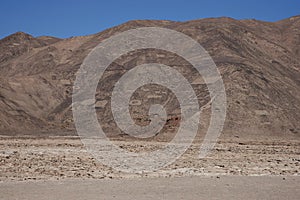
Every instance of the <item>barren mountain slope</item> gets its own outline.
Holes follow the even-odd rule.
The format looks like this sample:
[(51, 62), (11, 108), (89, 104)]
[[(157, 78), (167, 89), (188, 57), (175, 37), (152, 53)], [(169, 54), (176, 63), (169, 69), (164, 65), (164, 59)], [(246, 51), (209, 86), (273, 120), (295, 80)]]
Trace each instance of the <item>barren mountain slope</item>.
[[(131, 21), (121, 25), (93, 35), (63, 39), (59, 39), (51, 37), (41, 37), (35, 38), (27, 34), (19, 32), (0, 40), (0, 133), (5, 134), (16, 133), (25, 133), (54, 132), (58, 134), (67, 131), (74, 131), (71, 108), (72, 98), (72, 87), (76, 72), (85, 58), (92, 49), (104, 39), (114, 34), (137, 27), (154, 26), (170, 28), (186, 34), (199, 42), (211, 55), (218, 67), (222, 75), (226, 90), (227, 98), (227, 116), (223, 133), (227, 135), (238, 136), (292, 136), (299, 137), (300, 131), (300, 16), (287, 19), (273, 23), (254, 20), (236, 20), (229, 18), (216, 18), (196, 20), (184, 22), (158, 21)], [(210, 101), (205, 83), (195, 74), (187, 61), (171, 53), (152, 49), (132, 52), (120, 58), (110, 66), (105, 75), (100, 81), (96, 96), (96, 108), (100, 122), (109, 134), (120, 134), (112, 118), (109, 106), (110, 96), (113, 85), (125, 72), (137, 65), (154, 61), (166, 64), (178, 70), (190, 81), (198, 96), (201, 107)], [(150, 104), (159, 102), (165, 104), (168, 112), (168, 120), (164, 129), (168, 132), (176, 131), (180, 118), (177, 100), (171, 92), (156, 85), (151, 85), (140, 88), (131, 99), (142, 103), (131, 106), (132, 115), (137, 124), (145, 125), (149, 123), (147, 112)], [(205, 132), (210, 116), (209, 107), (204, 112), (200, 132)], [(155, 90), (159, 94), (157, 98), (149, 97)]]

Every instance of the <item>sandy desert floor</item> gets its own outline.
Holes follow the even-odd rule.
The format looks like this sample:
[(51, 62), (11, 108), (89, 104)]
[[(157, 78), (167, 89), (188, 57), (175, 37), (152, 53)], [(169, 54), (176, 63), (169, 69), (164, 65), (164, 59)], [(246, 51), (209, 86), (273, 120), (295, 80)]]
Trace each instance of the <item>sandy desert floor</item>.
[[(31, 136), (0, 136), (0, 199), (117, 199), (232, 199), (299, 199), (300, 193), (300, 142), (297, 138), (288, 140), (276, 139), (260, 139), (254, 140), (235, 138), (224, 138), (219, 140), (214, 149), (205, 159), (198, 159), (199, 146), (197, 142), (190, 147), (179, 159), (172, 164), (158, 171), (145, 174), (130, 174), (117, 171), (98, 162), (88, 153), (78, 137), (68, 136), (37, 137)], [(163, 145), (163, 142), (143, 141), (114, 140), (114, 143), (130, 151), (145, 151), (152, 150)]]
[(96, 199), (111, 200), (130, 200), (134, 199), (143, 200), (161, 199), (166, 200), (196, 200), (207, 199), (212, 200), (219, 199), (242, 200), (240, 199), (249, 200), (259, 199), (270, 200), (280, 200), (284, 199), (291, 200), (298, 200), (300, 195), (299, 185), (300, 183), (300, 176), (286, 176), (285, 178), (278, 176), (220, 176), (219, 178), (207, 176), (194, 176), (192, 177), (166, 178), (147, 178), (104, 180), (77, 180), (47, 181), (6, 182), (0, 183), (0, 200), (13, 200), (17, 199), (30, 200), (36, 199), (41, 200), (59, 199), (68, 200), (92, 200)]
[[(204, 159), (200, 159), (197, 157), (199, 149), (199, 145), (192, 145), (183, 155), (183, 156), (172, 164), (156, 172), (145, 174), (129, 174), (116, 171), (98, 162), (88, 153), (78, 137), (47, 137), (43, 138), (23, 137), (14, 137), (2, 136), (0, 139), (0, 181), (52, 180), (59, 180), (72, 178), (87, 179), (108, 179), (121, 178), (144, 177), (175, 177), (199, 175), (210, 175), (214, 176), (223, 175), (246, 175), (250, 176), (269, 175), (296, 176), (300, 176), (300, 141), (296, 139), (292, 140), (261, 140), (259, 141), (235, 139), (220, 139), (212, 152)], [(151, 150), (163, 144), (162, 142), (155, 142), (113, 141), (118, 145), (130, 151), (143, 150)]]

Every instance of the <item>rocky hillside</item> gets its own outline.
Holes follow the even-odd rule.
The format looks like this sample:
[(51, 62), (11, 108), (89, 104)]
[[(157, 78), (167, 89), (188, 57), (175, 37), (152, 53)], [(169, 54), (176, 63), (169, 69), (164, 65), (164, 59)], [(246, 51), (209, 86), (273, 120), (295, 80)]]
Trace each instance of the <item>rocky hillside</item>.
[[(114, 34), (137, 27), (154, 26), (170, 28), (186, 34), (198, 41), (210, 54), (221, 72), (225, 86), (227, 97), (227, 116), (223, 133), (237, 137), (246, 136), (300, 136), (300, 16), (290, 18), (273, 23), (254, 20), (236, 20), (229, 18), (216, 18), (196, 20), (184, 22), (160, 21), (131, 21), (121, 25), (93, 35), (63, 39), (45, 36), (36, 38), (25, 33), (18, 32), (0, 40), (0, 134), (52, 132), (58, 134), (66, 132), (74, 132), (71, 107), (72, 99), (72, 87), (76, 73), (84, 59), (92, 49), (104, 39)], [(127, 71), (136, 65), (156, 61), (174, 67), (187, 77), (192, 84), (199, 98), (200, 105), (207, 106), (203, 116), (200, 132), (204, 132), (210, 118), (209, 103), (209, 97), (206, 86), (200, 77), (195, 77), (191, 66), (183, 59), (169, 52), (150, 49), (132, 52), (115, 61), (106, 72), (104, 78), (100, 80), (96, 100), (96, 108), (100, 122), (108, 134), (117, 134), (121, 133), (114, 123), (109, 106), (111, 91), (114, 83)], [(132, 98), (131, 112), (136, 123), (141, 125), (149, 123), (147, 111), (151, 103), (161, 103), (166, 106), (168, 113), (168, 120), (164, 128), (165, 132), (175, 132), (180, 120), (180, 114), (175, 96), (165, 88), (155, 85), (148, 85), (135, 92)]]

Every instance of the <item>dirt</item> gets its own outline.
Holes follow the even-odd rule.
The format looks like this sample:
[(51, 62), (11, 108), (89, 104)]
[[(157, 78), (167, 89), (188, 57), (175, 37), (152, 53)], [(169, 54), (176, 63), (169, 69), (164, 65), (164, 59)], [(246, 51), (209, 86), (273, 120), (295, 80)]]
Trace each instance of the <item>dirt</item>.
[[(287, 140), (265, 139), (260, 141), (240, 139), (220, 139), (212, 152), (206, 158), (202, 159), (198, 158), (199, 145), (194, 144), (177, 160), (172, 164), (162, 169), (155, 172), (142, 174), (130, 174), (117, 171), (100, 163), (91, 156), (77, 137), (52, 137), (44, 138), (16, 137), (12, 138), (3, 136), (0, 141), (0, 181), (50, 180), (60, 180), (73, 178), (84, 179), (106, 179), (142, 177), (173, 177), (210, 175), (214, 176), (221, 175), (233, 175), (258, 176), (265, 175), (296, 176), (300, 176), (300, 141), (293, 139)], [(150, 141), (114, 141), (115, 144), (127, 150), (137, 152), (142, 151), (150, 151), (165, 144), (164, 142)]]
[(142, 200), (155, 199), (170, 199), (175, 200), (184, 199), (188, 200), (211, 199), (225, 199), (238, 200), (242, 199), (249, 200), (257, 199), (274, 200), (279, 199), (295, 200), (299, 199), (300, 193), (299, 187), (300, 177), (290, 176), (279, 177), (277, 176), (259, 176), (254, 177), (238, 176), (224, 176), (214, 177), (203, 176), (199, 177), (163, 178), (134, 179), (116, 180), (74, 180), (54, 181), (0, 182), (0, 199), (7, 200), (21, 199), (28, 200), (37, 199), (41, 200), (60, 199), (73, 199), (84, 200), (88, 199), (123, 200), (138, 199)]

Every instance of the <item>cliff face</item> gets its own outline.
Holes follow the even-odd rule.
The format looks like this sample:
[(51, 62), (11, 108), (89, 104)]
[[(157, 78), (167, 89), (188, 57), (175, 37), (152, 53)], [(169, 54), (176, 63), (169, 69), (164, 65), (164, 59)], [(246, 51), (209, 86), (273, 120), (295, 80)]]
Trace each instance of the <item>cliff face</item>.
[[(300, 16), (290, 18), (273, 23), (250, 20), (236, 20), (228, 18), (203, 19), (184, 22), (158, 21), (131, 21), (121, 25), (93, 35), (63, 39), (51, 37), (41, 37), (35, 38), (25, 33), (18, 32), (0, 40), (0, 133), (7, 134), (15, 132), (23, 133), (28, 132), (55, 132), (74, 131), (71, 108), (72, 98), (72, 87), (76, 73), (84, 59), (92, 49), (104, 39), (114, 34), (137, 27), (154, 26), (164, 27), (176, 30), (186, 34), (196, 40), (207, 50), (220, 70), (225, 86), (227, 97), (227, 116), (223, 134), (243, 136), (250, 135), (281, 136), (300, 136)], [(112, 118), (109, 106), (110, 96), (113, 85), (125, 72), (136, 65), (156, 61), (174, 67), (188, 78), (192, 82), (202, 107), (210, 101), (207, 89), (201, 78), (194, 76), (193, 70), (186, 61), (172, 53), (150, 49), (137, 51), (122, 57), (112, 64), (107, 71), (104, 78), (100, 80), (96, 96), (96, 108), (100, 122), (109, 134), (121, 134)], [(133, 104), (130, 109), (137, 124), (143, 125), (149, 123), (147, 112), (150, 104), (155, 103), (165, 104), (168, 112), (168, 121), (164, 129), (171, 132), (177, 129), (180, 118), (178, 103), (174, 95), (169, 91), (157, 85), (148, 85), (135, 92), (132, 99)], [(209, 108), (203, 114), (200, 132), (206, 128), (210, 117)], [(148, 97), (155, 91), (160, 95)]]

